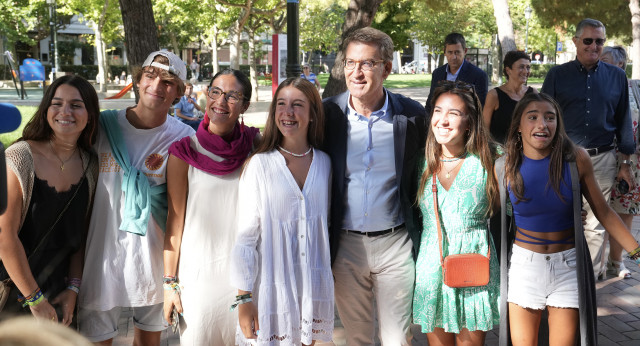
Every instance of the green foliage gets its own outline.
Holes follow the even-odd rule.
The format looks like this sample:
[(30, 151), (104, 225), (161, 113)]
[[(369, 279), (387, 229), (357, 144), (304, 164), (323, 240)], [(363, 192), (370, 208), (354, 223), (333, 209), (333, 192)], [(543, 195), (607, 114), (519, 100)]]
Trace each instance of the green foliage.
[[(532, 63), (531, 68), (530, 78), (540, 78), (544, 79), (549, 70), (553, 67), (557, 65), (553, 64), (533, 64)], [(531, 83), (531, 80), (528, 82)]]
[(626, 43), (630, 43), (631, 39), (631, 17), (628, 0), (531, 0), (531, 6), (540, 20), (540, 24), (545, 27), (553, 27), (560, 33), (567, 35), (567, 37), (572, 37), (575, 32), (575, 26), (581, 20), (585, 18), (593, 18), (601, 21), (606, 26), (607, 37), (616, 37)]
[(339, 42), (345, 17), (346, 8), (338, 0), (333, 0), (323, 4), (311, 2), (302, 2), (300, 10), (300, 51), (322, 51), (324, 55), (332, 51), (336, 51), (339, 46)]
[[(124, 32), (121, 28), (122, 24), (122, 18), (118, 0), (109, 0), (108, 5), (105, 10), (105, 0), (57, 0), (59, 12), (70, 16), (73, 15), (81, 14), (79, 19), (95, 30), (100, 30), (102, 34), (102, 40), (107, 44), (116, 42), (122, 40), (124, 36)], [(86, 39), (90, 44), (95, 45), (95, 35), (84, 35)]]
[(382, 2), (377, 11), (372, 24), (373, 27), (387, 33), (392, 39), (395, 45), (394, 49), (400, 51), (407, 47), (411, 40), (411, 33), (414, 26), (414, 17), (412, 14), (414, 1), (410, 0), (387, 0)]
[(6, 38), (10, 47), (17, 42), (20, 41), (30, 44), (34, 44), (35, 40), (28, 36), (28, 31), (35, 28), (38, 19), (32, 16), (32, 12), (36, 6), (33, 1), (25, 0), (0, 0), (0, 34)]

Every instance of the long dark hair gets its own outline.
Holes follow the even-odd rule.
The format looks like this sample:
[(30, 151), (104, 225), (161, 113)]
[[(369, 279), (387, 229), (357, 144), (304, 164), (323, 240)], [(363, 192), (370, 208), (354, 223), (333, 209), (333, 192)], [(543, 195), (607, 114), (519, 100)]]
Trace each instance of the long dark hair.
[(510, 187), (517, 199), (517, 203), (524, 200), (524, 190), (525, 188), (520, 169), (523, 159), (522, 139), (519, 130), (522, 117), (525, 109), (533, 102), (546, 102), (552, 105), (557, 115), (557, 125), (555, 135), (551, 142), (551, 151), (549, 167), (549, 175), (550, 179), (549, 184), (559, 196), (562, 201), (563, 199), (560, 190), (560, 185), (562, 181), (562, 170), (564, 161), (576, 161), (576, 147), (566, 133), (563, 122), (561, 109), (555, 100), (549, 95), (542, 93), (528, 93), (517, 104), (513, 114), (511, 125), (505, 146), (506, 152), (505, 171), (506, 169), (505, 179), (509, 182)]
[(62, 85), (69, 85), (77, 89), (81, 96), (88, 114), (88, 118), (86, 126), (77, 141), (77, 146), (86, 151), (90, 151), (96, 139), (96, 132), (100, 111), (98, 97), (94, 87), (86, 80), (82, 77), (73, 75), (68, 75), (56, 79), (47, 89), (34, 115), (24, 127), (22, 137), (16, 141), (26, 140), (43, 141), (50, 140), (53, 135), (53, 131), (48, 122), (47, 117), (47, 112), (58, 87)]
[(302, 92), (309, 101), (309, 124), (307, 134), (307, 139), (310, 145), (316, 147), (322, 144), (324, 133), (324, 112), (320, 96), (315, 86), (310, 82), (305, 79), (298, 77), (293, 77), (285, 80), (278, 87), (271, 103), (262, 140), (253, 154), (274, 150), (281, 142), (283, 137), (276, 124), (275, 116), (278, 96), (282, 89), (289, 86), (294, 87)]
[[(497, 155), (496, 146), (491, 140), (482, 120), (482, 106), (480, 100), (475, 91), (473, 86), (462, 82), (452, 82), (444, 81), (439, 87), (435, 89), (432, 101), (430, 119), (433, 115), (434, 107), (438, 98), (444, 94), (449, 93), (457, 96), (464, 102), (466, 110), (464, 115), (469, 123), (469, 132), (465, 136), (465, 150), (469, 153), (478, 156), (487, 175), (486, 185), (485, 189), (489, 203), (488, 215), (492, 212), (494, 202), (498, 197), (498, 186), (493, 176), (494, 161)], [(433, 174), (437, 174), (441, 168), (440, 156), (442, 155), (442, 149), (441, 145), (437, 143), (433, 131), (429, 130), (427, 136), (425, 152), (426, 167), (421, 177), (418, 194), (418, 201), (422, 198), (426, 184), (429, 179)]]

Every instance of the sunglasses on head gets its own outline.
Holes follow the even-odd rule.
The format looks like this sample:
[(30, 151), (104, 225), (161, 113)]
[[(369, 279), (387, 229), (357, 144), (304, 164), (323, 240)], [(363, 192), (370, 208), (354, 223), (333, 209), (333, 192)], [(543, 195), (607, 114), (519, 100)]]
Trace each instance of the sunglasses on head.
[(587, 45), (588, 46), (594, 43), (594, 39), (597, 46), (603, 46), (605, 42), (605, 39), (601, 38), (593, 39), (595, 38), (583, 38), (582, 40), (583, 44)]

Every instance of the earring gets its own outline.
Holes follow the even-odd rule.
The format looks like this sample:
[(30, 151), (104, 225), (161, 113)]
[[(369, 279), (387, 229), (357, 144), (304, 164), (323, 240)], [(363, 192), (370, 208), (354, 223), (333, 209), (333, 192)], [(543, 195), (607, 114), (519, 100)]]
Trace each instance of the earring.
[(519, 149), (517, 150), (522, 150), (523, 148), (522, 143), (521, 132), (518, 132), (517, 138), (516, 141), (516, 147)]
[(244, 132), (244, 114), (241, 114), (241, 124), (240, 131), (243, 132)]

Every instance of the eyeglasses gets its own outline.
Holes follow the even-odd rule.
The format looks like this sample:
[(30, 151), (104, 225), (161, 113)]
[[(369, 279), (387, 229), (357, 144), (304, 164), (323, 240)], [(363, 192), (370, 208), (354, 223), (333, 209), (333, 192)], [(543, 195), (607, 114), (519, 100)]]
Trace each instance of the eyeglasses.
[(595, 40), (596, 45), (599, 46), (603, 46), (606, 40), (607, 39), (599, 38), (595, 38), (597, 39), (591, 38), (583, 38), (582, 41), (584, 45), (590, 46), (594, 41)]
[(308, 66), (304, 66), (303, 69), (309, 69), (309, 67)]
[(208, 97), (212, 99), (212, 100), (216, 100), (220, 98), (220, 96), (225, 95), (224, 98), (228, 104), (234, 104), (238, 102), (243, 98), (242, 93), (236, 91), (232, 91), (224, 92), (220, 89), (216, 87), (210, 87), (208, 90)]
[(359, 64), (361, 69), (364, 71), (369, 71), (375, 68), (376, 64), (382, 62), (384, 62), (384, 60), (374, 60), (370, 59), (364, 60), (344, 59), (344, 65), (345, 69), (352, 70), (356, 68), (356, 64)]

